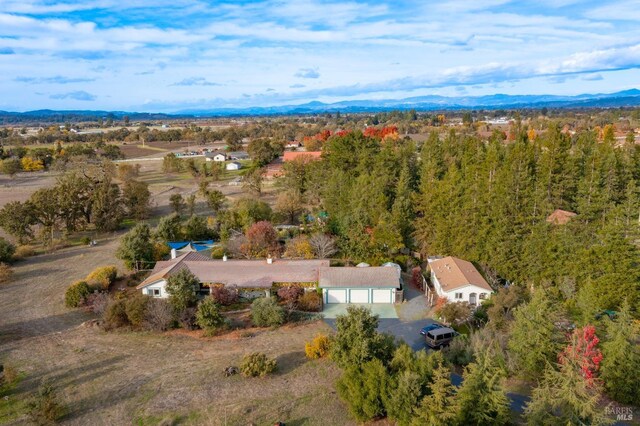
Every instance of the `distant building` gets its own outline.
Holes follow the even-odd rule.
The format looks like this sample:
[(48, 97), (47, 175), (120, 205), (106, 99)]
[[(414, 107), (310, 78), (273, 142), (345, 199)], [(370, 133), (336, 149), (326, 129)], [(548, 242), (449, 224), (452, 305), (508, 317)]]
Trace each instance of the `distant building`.
[(473, 265), (472, 263), (461, 259), (449, 256), (441, 259), (428, 259), (432, 283), (438, 296), (442, 298), (446, 298), (450, 302), (467, 302), (474, 306), (478, 306), (482, 301), (489, 298), (493, 290), (487, 282)]
[(207, 152), (204, 154), (205, 156), (206, 161), (211, 161), (222, 162), (226, 161), (227, 158), (225, 154), (223, 153), (218, 152), (218, 153)]
[(242, 168), (242, 165), (238, 162), (230, 162), (226, 164), (225, 168), (229, 171), (233, 171), (238, 170)]
[(236, 161), (239, 160), (246, 160), (250, 159), (250, 157), (248, 153), (244, 151), (234, 151), (236, 152), (231, 152), (227, 153), (227, 159)]
[(283, 162), (298, 160), (296, 159), (303, 159), (304, 161), (308, 161), (319, 160), (321, 157), (322, 151), (288, 151), (283, 154)]
[(556, 225), (565, 225), (574, 217), (578, 215), (576, 213), (560, 209), (556, 209), (547, 217), (546, 222)]

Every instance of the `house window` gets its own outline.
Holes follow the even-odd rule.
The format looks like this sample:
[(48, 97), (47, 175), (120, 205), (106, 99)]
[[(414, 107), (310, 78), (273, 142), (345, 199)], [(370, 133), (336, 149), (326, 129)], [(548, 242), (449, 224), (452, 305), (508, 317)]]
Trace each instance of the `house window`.
[(479, 295), (479, 299), (481, 300), (485, 300), (486, 298), (486, 293), (480, 293)]
[(155, 297), (159, 297), (160, 295), (160, 289), (148, 289), (148, 293), (147, 294)]
[(460, 301), (463, 297), (463, 293), (455, 293), (455, 299), (460, 299)]

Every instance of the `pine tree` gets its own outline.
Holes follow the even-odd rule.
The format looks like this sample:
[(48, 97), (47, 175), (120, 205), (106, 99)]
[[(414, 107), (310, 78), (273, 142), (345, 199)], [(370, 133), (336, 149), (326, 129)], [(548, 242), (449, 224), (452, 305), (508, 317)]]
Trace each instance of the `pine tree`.
[(535, 379), (540, 377), (548, 362), (553, 362), (558, 352), (561, 335), (554, 324), (559, 316), (554, 304), (542, 289), (538, 289), (534, 294), (530, 302), (520, 306), (514, 310), (514, 319), (508, 344), (509, 351), (517, 365), (519, 374), (526, 378)]
[(637, 345), (638, 335), (633, 323), (633, 319), (630, 312), (630, 304), (626, 300), (614, 320), (607, 320), (607, 340), (602, 346), (603, 360), (601, 366), (601, 377), (604, 383), (604, 388), (607, 394), (616, 401), (627, 404), (633, 404), (640, 401), (640, 350)]
[(448, 426), (454, 424), (455, 414), (453, 407), (455, 392), (455, 387), (451, 384), (450, 369), (442, 363), (434, 372), (433, 379), (429, 386), (429, 394), (423, 398), (419, 406), (415, 411), (416, 415), (412, 421), (412, 426), (420, 426), (424, 425), (435, 426)]
[(387, 390), (388, 375), (386, 370), (381, 361), (376, 358), (363, 364), (359, 367), (353, 366), (348, 368), (343, 375), (338, 381), (336, 386), (340, 396), (347, 404), (352, 415), (359, 421), (368, 421), (382, 417), (386, 414), (383, 401), (383, 396)]
[(467, 366), (463, 375), (463, 382), (456, 395), (454, 404), (456, 416), (455, 423), (462, 425), (506, 425), (510, 419), (510, 410), (509, 400), (501, 383), (505, 376), (505, 371), (500, 367), (494, 364), (487, 353), (478, 353), (475, 362)]

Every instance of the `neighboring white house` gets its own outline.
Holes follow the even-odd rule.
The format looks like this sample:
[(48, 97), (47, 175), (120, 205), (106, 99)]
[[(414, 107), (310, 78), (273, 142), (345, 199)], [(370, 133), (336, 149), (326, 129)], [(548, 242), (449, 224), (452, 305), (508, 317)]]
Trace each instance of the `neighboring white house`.
[(428, 259), (429, 267), (431, 271), (431, 281), (438, 296), (446, 298), (452, 302), (461, 302), (465, 301), (474, 306), (478, 306), (482, 301), (489, 298), (493, 290), (487, 282), (473, 265), (472, 263), (461, 259), (449, 256), (441, 259)]
[(205, 153), (206, 162), (207, 161), (223, 162), (227, 159), (225, 154), (223, 153)]
[(226, 164), (226, 170), (231, 171), (238, 170), (242, 168), (242, 167), (241, 163), (237, 162), (230, 162)]

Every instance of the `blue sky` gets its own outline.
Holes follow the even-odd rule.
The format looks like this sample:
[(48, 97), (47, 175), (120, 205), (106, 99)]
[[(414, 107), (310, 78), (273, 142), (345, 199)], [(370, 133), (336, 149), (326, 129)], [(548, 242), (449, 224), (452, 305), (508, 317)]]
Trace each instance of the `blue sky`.
[(394, 99), (431, 94), (457, 96), (495, 94), (571, 94), (609, 92), (640, 87), (640, 0), (584, 1), (565, 0), (511, 1), (504, 0), (374, 1), (267, 0), (263, 1), (111, 0), (0, 0), (0, 109), (21, 111), (44, 108), (59, 109), (94, 109), (171, 112), (194, 108), (260, 106), (304, 103), (313, 100), (328, 102), (352, 99)]

